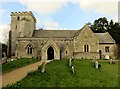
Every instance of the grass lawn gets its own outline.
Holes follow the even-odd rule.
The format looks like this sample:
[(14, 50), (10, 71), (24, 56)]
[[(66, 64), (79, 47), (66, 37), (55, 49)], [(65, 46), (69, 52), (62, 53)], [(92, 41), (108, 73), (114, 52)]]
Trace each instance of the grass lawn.
[(27, 65), (35, 62), (40, 61), (38, 59), (34, 58), (23, 58), (9, 62), (5, 63), (7, 64), (2, 64), (2, 72), (3, 74), (7, 72), (9, 72), (17, 68), (19, 68)]
[(118, 87), (118, 63), (110, 65), (111, 64), (105, 63), (101, 63), (101, 68), (97, 70), (97, 69), (94, 68), (92, 62), (88, 60), (75, 60), (74, 59), (73, 64), (75, 68), (75, 72), (76, 73), (72, 74), (71, 69), (68, 65), (68, 61), (66, 60), (62, 60), (58, 61), (55, 61), (50, 63), (46, 65), (46, 70), (44, 74), (41, 73), (39, 68), (37, 71), (29, 73), (27, 77), (16, 83), (10, 86), (6, 86), (9, 87), (13, 88), (16, 87)]

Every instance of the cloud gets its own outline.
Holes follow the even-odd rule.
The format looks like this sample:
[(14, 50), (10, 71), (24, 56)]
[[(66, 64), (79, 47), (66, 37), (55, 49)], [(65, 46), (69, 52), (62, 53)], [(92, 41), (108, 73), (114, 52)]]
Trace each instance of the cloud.
[(5, 24), (0, 24), (0, 42), (5, 43), (8, 41), (8, 36), (10, 28), (10, 26)]
[(54, 21), (45, 21), (43, 24), (43, 28), (47, 29), (49, 28), (56, 29), (54, 28), (59, 28), (59, 23), (58, 23)]
[[(58, 28), (59, 27), (59, 23), (54, 21), (54, 18), (51, 18), (50, 15), (55, 13), (56, 12), (57, 12), (63, 9), (64, 6), (68, 4), (66, 2), (69, 0), (66, 0), (62, 1), (64, 0), (59, 1), (53, 0), (28, 0), (30, 1), (26, 0), (20, 0), (20, 2), (23, 6), (24, 4), (27, 10), (33, 11), (40, 15), (41, 19), (40, 20), (44, 23), (41, 23), (44, 28)], [(46, 19), (47, 16), (47, 21)], [(39, 19), (38, 22), (39, 24)]]
[(63, 8), (67, 3), (66, 3), (67, 0), (64, 0), (65, 2), (61, 2), (63, 1), (58, 2), (55, 0), (41, 0), (43, 1), (39, 0), (28, 0), (30, 1), (26, 0), (20, 0), (20, 3), (26, 6), (26, 9), (29, 10), (34, 11), (41, 15), (47, 15), (52, 14), (57, 11)]
[(108, 16), (112, 17), (114, 20), (117, 20), (115, 19), (114, 18), (117, 17), (118, 13), (118, 1), (120, 0), (59, 0), (61, 1), (53, 0), (19, 0), (21, 4), (25, 5), (27, 10), (29, 10), (34, 11), (40, 15), (50, 15), (56, 13), (60, 10), (64, 9), (64, 7), (70, 3), (74, 4), (79, 5), (80, 9), (84, 12), (88, 13), (92, 13), (94, 12)]
[(85, 11), (94, 11), (98, 13), (107, 14), (108, 16), (108, 14), (112, 15), (117, 12), (118, 5), (117, 1), (102, 1), (104, 0), (100, 1), (92, 1), (88, 0), (90, 1), (86, 0), (82, 0), (78, 3), (80, 4), (80, 8)]
[(71, 0), (72, 3), (77, 4), (79, 5), (80, 9), (84, 12), (88, 13), (92, 13), (95, 12), (103, 15), (107, 17), (112, 17), (110, 18), (117, 22), (118, 20), (118, 4), (119, 0)]
[(71, 0), (72, 3), (76, 3), (79, 4), (81, 10), (88, 13), (92, 12), (90, 13), (94, 12), (105, 15), (110, 16), (116, 21), (116, 20), (115, 16), (116, 18), (118, 14), (118, 1), (120, 0)]

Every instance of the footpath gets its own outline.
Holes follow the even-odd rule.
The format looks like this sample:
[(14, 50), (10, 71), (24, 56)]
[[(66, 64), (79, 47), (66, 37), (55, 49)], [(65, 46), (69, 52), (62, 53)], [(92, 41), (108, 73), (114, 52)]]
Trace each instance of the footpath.
[[(42, 64), (42, 61), (39, 61), (39, 62), (34, 63), (27, 66), (15, 70), (7, 73), (3, 75), (0, 75), (0, 80), (3, 80), (0, 82), (2, 86), (2, 87), (5, 87), (6, 85), (8, 85), (8, 84), (10, 85), (22, 79), (27, 76), (27, 74), (28, 72), (37, 70), (38, 69), (38, 65), (41, 65)], [(1, 82), (2, 82), (2, 83)], [(1, 87), (0, 87), (1, 88)]]

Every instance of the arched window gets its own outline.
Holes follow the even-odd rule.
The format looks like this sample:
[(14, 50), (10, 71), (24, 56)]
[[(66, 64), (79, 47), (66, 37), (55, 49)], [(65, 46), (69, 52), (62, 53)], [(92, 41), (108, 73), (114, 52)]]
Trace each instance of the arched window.
[(32, 54), (33, 49), (32, 45), (28, 45), (27, 49), (27, 53), (30, 54)]
[(90, 45), (86, 44), (84, 46), (84, 52), (89, 52), (89, 46)]

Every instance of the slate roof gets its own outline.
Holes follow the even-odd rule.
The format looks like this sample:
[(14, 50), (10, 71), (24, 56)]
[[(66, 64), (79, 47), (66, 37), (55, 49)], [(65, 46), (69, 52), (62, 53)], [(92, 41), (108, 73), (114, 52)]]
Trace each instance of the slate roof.
[(115, 43), (115, 41), (108, 32), (104, 33), (95, 33), (99, 41), (99, 43)]
[(60, 38), (73, 37), (74, 37), (75, 33), (79, 30), (35, 30), (33, 34), (33, 37), (38, 38), (49, 38), (47, 37), (58, 38), (56, 37)]
[[(33, 37), (36, 38), (50, 38), (48, 37), (57, 38), (65, 38), (70, 37), (70, 38), (75, 36), (75, 33), (76, 35), (79, 30), (34, 30)], [(115, 41), (108, 32), (104, 33), (95, 33), (99, 41), (99, 43), (115, 43)]]

